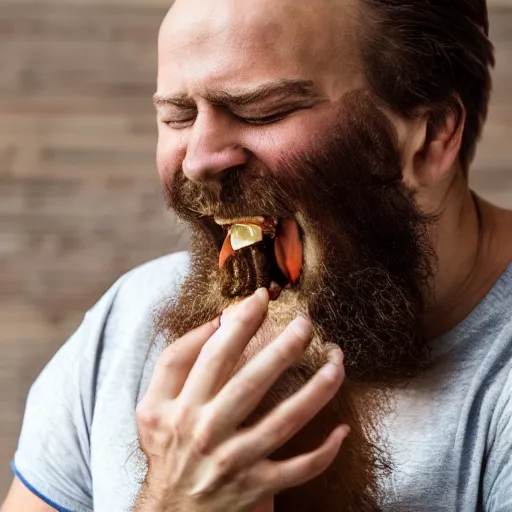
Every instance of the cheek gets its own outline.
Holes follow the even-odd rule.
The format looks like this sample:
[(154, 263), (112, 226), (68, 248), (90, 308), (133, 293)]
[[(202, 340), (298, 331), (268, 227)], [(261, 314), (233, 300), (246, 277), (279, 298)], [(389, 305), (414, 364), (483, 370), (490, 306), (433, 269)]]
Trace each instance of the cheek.
[(305, 113), (301, 115), (294, 116), (275, 125), (268, 126), (265, 130), (254, 135), (254, 145), (249, 140), (246, 147), (252, 152), (271, 169), (275, 169), (279, 167), (279, 162), (288, 155), (295, 155), (307, 152), (322, 133), (326, 131), (327, 124), (325, 115), (317, 114)]
[(169, 131), (166, 126), (159, 126), (159, 131), (156, 155), (157, 168), (160, 180), (163, 183), (169, 183), (180, 168), (185, 157), (186, 151), (184, 147)]

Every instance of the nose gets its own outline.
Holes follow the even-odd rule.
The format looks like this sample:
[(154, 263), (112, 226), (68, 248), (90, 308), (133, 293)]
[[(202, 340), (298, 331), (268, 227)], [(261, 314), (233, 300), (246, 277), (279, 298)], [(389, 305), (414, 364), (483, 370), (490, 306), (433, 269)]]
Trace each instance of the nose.
[(247, 153), (240, 143), (240, 129), (236, 119), (221, 107), (210, 107), (199, 112), (192, 128), (190, 138), (187, 144), (186, 156), (183, 162), (183, 171), (187, 178), (193, 181), (198, 181), (215, 178), (216, 175), (230, 168), (246, 164), (248, 159)]

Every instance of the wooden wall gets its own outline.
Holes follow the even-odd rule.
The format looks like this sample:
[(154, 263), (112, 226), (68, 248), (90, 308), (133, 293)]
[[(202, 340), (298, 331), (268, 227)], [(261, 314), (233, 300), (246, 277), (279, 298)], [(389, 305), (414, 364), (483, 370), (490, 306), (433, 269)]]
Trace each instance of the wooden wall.
[[(10, 480), (8, 464), (14, 450), (28, 387), (50, 357), (80, 322), (82, 315), (120, 274), (140, 263), (186, 246), (186, 237), (163, 209), (154, 162), (156, 134), (151, 97), (155, 87), (157, 28), (171, 0), (0, 0), (0, 502)], [(488, 197), (504, 205), (512, 206), (512, 0), (493, 1), (492, 33), (498, 49), (495, 92), (490, 119), (473, 173), (474, 186)]]

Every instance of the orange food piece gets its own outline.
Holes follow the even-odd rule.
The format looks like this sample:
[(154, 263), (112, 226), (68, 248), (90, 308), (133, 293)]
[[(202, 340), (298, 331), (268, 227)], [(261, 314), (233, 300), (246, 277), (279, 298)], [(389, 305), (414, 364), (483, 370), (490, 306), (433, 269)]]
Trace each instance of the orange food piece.
[(298, 224), (294, 219), (285, 219), (280, 222), (278, 228), (274, 244), (276, 260), (280, 269), (292, 285), (296, 284), (300, 278), (303, 261), (303, 248), (300, 238)]
[(226, 261), (229, 257), (231, 255), (235, 252), (231, 244), (231, 236), (228, 234), (225, 239), (219, 255), (219, 267), (223, 269)]

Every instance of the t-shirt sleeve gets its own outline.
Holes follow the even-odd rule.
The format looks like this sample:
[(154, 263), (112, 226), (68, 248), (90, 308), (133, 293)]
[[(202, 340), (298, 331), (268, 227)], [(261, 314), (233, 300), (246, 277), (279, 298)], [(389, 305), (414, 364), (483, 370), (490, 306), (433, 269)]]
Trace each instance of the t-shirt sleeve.
[(58, 511), (87, 512), (93, 511), (92, 482), (90, 464), (90, 431), (94, 412), (97, 370), (102, 348), (102, 335), (118, 285), (115, 285), (86, 315), (80, 327), (62, 347), (44, 369), (31, 388), (28, 395), (22, 429), (14, 459), (11, 464), (12, 472), (35, 494)]
[(485, 473), (486, 487), (486, 497), (485, 512), (512, 512), (512, 371), (509, 376), (508, 383), (503, 392), (501, 398), (498, 402), (495, 413), (498, 417), (495, 434), (492, 439), (492, 443), (486, 463)]

